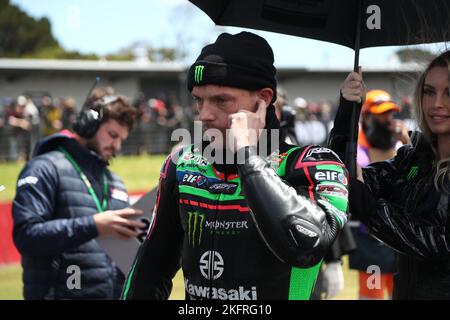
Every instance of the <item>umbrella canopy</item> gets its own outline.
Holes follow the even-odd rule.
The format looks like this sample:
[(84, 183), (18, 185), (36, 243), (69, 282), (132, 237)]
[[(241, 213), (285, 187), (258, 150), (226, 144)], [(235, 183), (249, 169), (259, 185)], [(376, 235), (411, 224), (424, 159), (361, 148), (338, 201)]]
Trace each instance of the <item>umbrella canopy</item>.
[[(450, 41), (450, 0), (272, 0), (189, 0), (207, 14), (217, 25), (241, 27), (269, 31), (330, 42), (346, 46), (355, 50), (354, 71), (358, 69), (360, 48), (393, 45), (406, 45)], [(350, 139), (347, 143), (345, 162), (351, 177), (356, 177), (356, 144), (358, 132), (357, 128), (359, 115), (356, 104), (354, 102), (350, 128)]]
[(302, 0), (189, 0), (206, 13), (217, 25), (242, 27), (298, 36), (330, 42), (357, 49), (358, 45), (357, 34), (360, 29), (359, 48), (393, 45), (408, 45), (422, 43), (450, 41), (450, 0)]

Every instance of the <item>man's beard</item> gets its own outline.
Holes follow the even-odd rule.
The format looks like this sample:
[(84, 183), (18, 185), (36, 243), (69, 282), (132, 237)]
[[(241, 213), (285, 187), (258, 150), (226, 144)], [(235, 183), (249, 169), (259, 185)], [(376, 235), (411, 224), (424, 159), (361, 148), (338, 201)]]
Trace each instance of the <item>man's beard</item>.
[(98, 154), (100, 154), (98, 146), (95, 140), (93, 139), (89, 139), (86, 144), (86, 147), (90, 150), (96, 152)]
[(396, 140), (393, 132), (390, 131), (387, 124), (379, 121), (373, 117), (369, 116), (363, 124), (363, 129), (367, 139), (371, 147), (383, 150), (389, 150), (395, 146)]

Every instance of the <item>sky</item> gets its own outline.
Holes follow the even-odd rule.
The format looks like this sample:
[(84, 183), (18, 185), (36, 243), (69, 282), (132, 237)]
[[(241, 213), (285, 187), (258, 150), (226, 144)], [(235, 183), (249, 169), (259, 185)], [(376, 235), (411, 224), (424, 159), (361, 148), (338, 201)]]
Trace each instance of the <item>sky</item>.
[[(217, 27), (203, 12), (186, 0), (24, 0), (10, 0), (33, 17), (39, 18), (45, 16), (51, 21), (53, 33), (62, 46), (68, 50), (75, 50), (85, 53), (95, 53), (101, 55), (115, 52), (137, 42), (147, 44), (153, 47), (180, 47), (188, 53), (184, 63), (192, 63), (204, 45), (214, 41), (218, 34), (224, 31), (236, 33), (244, 29), (229, 27)], [(348, 48), (325, 42), (267, 32), (255, 31), (268, 41), (274, 50), (276, 67), (331, 68), (353, 68), (354, 51)], [(364, 68), (392, 67), (394, 53), (399, 47), (381, 47), (361, 50), (360, 63)], [(444, 50), (443, 44), (421, 45), (421, 47), (436, 52)]]

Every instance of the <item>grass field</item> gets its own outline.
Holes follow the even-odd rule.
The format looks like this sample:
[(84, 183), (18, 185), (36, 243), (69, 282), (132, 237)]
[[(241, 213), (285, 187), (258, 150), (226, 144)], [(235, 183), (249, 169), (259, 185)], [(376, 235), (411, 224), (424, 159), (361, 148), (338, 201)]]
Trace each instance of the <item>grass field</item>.
[[(123, 179), (129, 191), (138, 190), (148, 190), (157, 185), (159, 176), (159, 171), (166, 156), (155, 156), (141, 155), (143, 156), (121, 157), (114, 159), (111, 165), (111, 169)], [(0, 202), (4, 202), (11, 201), (15, 194), (15, 185), (19, 174), (25, 163), (21, 162), (22, 163), (0, 163), (0, 185), (5, 185), (5, 190), (0, 193)]]
[[(111, 168), (115, 172), (123, 179), (129, 191), (140, 190), (148, 190), (157, 185), (161, 166), (164, 160), (165, 156), (155, 156), (141, 155), (143, 156), (123, 157), (116, 158), (112, 164)], [(22, 299), (21, 267), (17, 265), (9, 265), (5, 266), (0, 266), (0, 300)], [(16, 180), (19, 173), (24, 164), (0, 163), (0, 185), (5, 185), (5, 190), (0, 193), (0, 202), (10, 201), (14, 198)], [(347, 260), (344, 258), (344, 266), (345, 288), (335, 299), (340, 299), (345, 300), (357, 298), (357, 273), (347, 268)], [(184, 287), (182, 275), (180, 271), (174, 279), (174, 287), (172, 292), (171, 299), (184, 299)]]
[[(9, 265), (7, 266), (0, 267), (0, 300), (18, 300), (22, 299), (22, 287), (21, 276), (22, 270), (19, 265)], [(339, 295), (334, 298), (336, 300), (353, 300), (357, 298), (357, 271), (349, 270), (347, 266), (347, 259), (344, 258), (344, 268), (345, 288)], [(185, 295), (184, 290), (184, 286), (182, 272), (179, 271), (173, 281), (173, 290), (170, 299), (179, 300), (183, 300)]]
[(10, 201), (14, 197), (15, 191), (15, 186), (19, 173), (22, 168), (24, 164), (22, 163), (0, 163), (0, 186), (4, 186), (4, 190), (0, 192), (0, 202), (6, 202)]

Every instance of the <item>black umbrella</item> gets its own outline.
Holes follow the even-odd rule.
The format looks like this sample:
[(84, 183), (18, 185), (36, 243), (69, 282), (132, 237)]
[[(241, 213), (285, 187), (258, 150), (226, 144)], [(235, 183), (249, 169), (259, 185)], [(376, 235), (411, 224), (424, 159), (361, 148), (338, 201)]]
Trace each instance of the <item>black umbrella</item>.
[[(217, 25), (249, 28), (321, 40), (343, 45), (355, 50), (354, 71), (358, 70), (360, 48), (393, 45), (409, 45), (423, 43), (450, 41), (450, 0), (273, 0), (189, 0), (207, 14)], [(347, 145), (345, 162), (352, 178), (355, 174), (357, 129), (359, 115), (354, 104), (353, 111), (350, 141)]]

